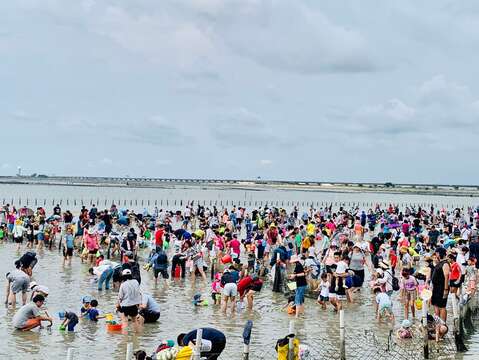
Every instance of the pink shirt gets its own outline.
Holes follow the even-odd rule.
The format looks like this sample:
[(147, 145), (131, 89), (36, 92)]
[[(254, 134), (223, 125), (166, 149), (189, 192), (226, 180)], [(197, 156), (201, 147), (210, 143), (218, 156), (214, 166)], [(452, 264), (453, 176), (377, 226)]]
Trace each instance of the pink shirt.
[(230, 241), (230, 246), (233, 252), (238, 255), (240, 254), (240, 247), (241, 243), (236, 239), (234, 239)]

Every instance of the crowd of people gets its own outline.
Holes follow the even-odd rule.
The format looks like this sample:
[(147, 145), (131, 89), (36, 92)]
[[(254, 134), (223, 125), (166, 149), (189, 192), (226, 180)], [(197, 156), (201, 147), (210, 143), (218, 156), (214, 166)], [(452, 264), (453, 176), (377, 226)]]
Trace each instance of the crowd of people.
[[(396, 324), (395, 303), (400, 301), (403, 311), (398, 336), (405, 339), (414, 335), (410, 328), (421, 317), (416, 312), (424, 307), (429, 309), (428, 322), (432, 337), (438, 341), (448, 332), (447, 317), (448, 302), (454, 306), (468, 301), (476, 292), (479, 246), (479, 208), (451, 209), (389, 206), (366, 209), (335, 209), (331, 206), (305, 210), (262, 207), (248, 210), (242, 207), (220, 209), (191, 204), (178, 211), (157, 209), (135, 212), (113, 206), (104, 210), (83, 207), (75, 214), (56, 205), (50, 215), (41, 207), (35, 211), (6, 205), (0, 211), (0, 242), (14, 242), (18, 251), (26, 251), (6, 277), (6, 306), (15, 307), (18, 300), (23, 305), (14, 316), (13, 327), (22, 330), (31, 330), (45, 322), (52, 323), (52, 318), (42, 307), (49, 288), (31, 282), (38, 251), (61, 250), (64, 266), (69, 266), (76, 256), (87, 266), (100, 291), (118, 291), (117, 309), (124, 329), (131, 324), (135, 331), (141, 331), (144, 323), (154, 323), (160, 318), (160, 306), (153, 297), (142, 290), (141, 277), (151, 270), (157, 286), (167, 286), (168, 281), (187, 278), (200, 283), (200, 290), (191, 301), (195, 307), (207, 304), (209, 296), (213, 306), (220, 306), (224, 314), (232, 314), (240, 308), (253, 309), (255, 295), (262, 290), (265, 282), (271, 283), (272, 291), (286, 293), (285, 308), (290, 316), (305, 316), (305, 299), (307, 295), (317, 298), (317, 306), (324, 310), (329, 307), (335, 312), (354, 302), (359, 291), (370, 291), (378, 320)], [(80, 317), (96, 321), (103, 316), (96, 310), (97, 300), (88, 296), (83, 302), (80, 316), (65, 310), (62, 326), (72, 332)], [(224, 350), (226, 340), (221, 332), (214, 328), (202, 332), (214, 334), (212, 344), (206, 344), (203, 352), (214, 359)], [(194, 332), (178, 338), (178, 345), (187, 348), (194, 347)], [(161, 350), (172, 348), (168, 342)]]

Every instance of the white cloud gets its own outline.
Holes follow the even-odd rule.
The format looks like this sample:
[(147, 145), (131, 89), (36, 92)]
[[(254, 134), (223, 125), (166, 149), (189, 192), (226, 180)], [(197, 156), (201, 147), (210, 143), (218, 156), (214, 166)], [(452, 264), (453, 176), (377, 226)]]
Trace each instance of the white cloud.
[(379, 116), (386, 120), (405, 120), (409, 119), (414, 116), (416, 112), (414, 108), (407, 105), (398, 99), (392, 99), (386, 102), (387, 103), (371, 106), (367, 106), (358, 110), (358, 115), (361, 117)]
[(105, 157), (101, 160), (101, 164), (106, 165), (111, 165), (113, 164), (113, 160), (109, 158)]
[(317, 8), (313, 9), (299, 2), (260, 1), (232, 1), (220, 11), (216, 12), (211, 26), (216, 39), (225, 44), (235, 52), (250, 59), (263, 66), (274, 69), (278, 69), (289, 72), (304, 74), (328, 72), (355, 72), (372, 71), (375, 67), (373, 57), (366, 40), (357, 30), (343, 27), (335, 23)]
[(260, 165), (264, 166), (268, 166), (272, 164), (273, 162), (272, 160), (264, 159), (259, 161)]
[(469, 91), (468, 87), (452, 81), (448, 81), (442, 73), (434, 76), (420, 85), (418, 91), (418, 100), (423, 103), (427, 104), (444, 105), (450, 105), (453, 103), (462, 102), (465, 98), (469, 97)]

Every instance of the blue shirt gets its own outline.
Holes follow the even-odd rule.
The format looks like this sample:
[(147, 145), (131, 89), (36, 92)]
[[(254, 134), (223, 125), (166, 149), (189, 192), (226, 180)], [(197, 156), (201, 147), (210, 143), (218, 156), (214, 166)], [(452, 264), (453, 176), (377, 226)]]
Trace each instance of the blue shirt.
[(90, 320), (94, 321), (98, 321), (99, 311), (95, 308), (90, 308), (87, 312), (87, 316)]
[(151, 295), (147, 294), (143, 294), (142, 297), (142, 305), (146, 305), (146, 310), (155, 312), (159, 313), (160, 312), (160, 308), (159, 304), (155, 301)]
[(66, 247), (70, 249), (74, 248), (74, 239), (73, 235), (69, 234), (68, 233), (65, 237)]

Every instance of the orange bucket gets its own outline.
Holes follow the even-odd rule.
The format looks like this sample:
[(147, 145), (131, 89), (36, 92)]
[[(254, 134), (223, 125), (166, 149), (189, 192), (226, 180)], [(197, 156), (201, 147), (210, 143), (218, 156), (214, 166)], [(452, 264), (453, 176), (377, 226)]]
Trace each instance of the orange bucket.
[(232, 261), (232, 257), (230, 255), (226, 255), (222, 257), (221, 262), (224, 264), (231, 263)]
[(122, 329), (122, 324), (107, 324), (106, 327), (107, 327), (107, 331), (121, 331)]

